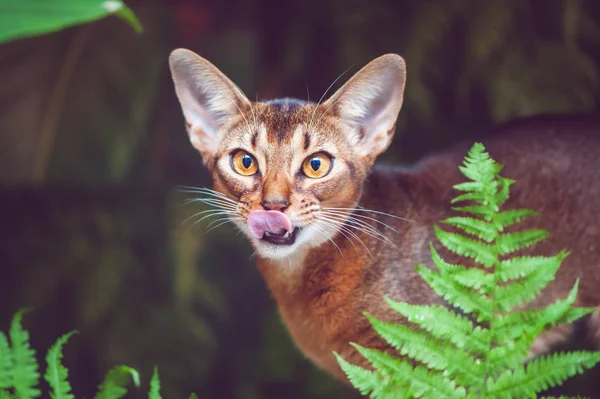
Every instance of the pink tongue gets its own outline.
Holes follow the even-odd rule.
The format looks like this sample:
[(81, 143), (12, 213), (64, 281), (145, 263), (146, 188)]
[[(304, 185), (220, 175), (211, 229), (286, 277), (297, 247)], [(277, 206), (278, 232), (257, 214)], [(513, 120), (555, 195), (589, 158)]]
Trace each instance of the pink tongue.
[(264, 233), (268, 232), (277, 234), (285, 231), (290, 232), (292, 231), (291, 223), (288, 217), (280, 211), (275, 211), (257, 210), (250, 213), (247, 220), (248, 227), (254, 236), (259, 239), (263, 238)]

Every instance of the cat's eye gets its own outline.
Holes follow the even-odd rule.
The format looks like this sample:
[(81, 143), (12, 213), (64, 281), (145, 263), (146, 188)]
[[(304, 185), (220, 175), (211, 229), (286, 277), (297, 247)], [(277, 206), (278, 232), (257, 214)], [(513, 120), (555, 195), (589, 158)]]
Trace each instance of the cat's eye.
[(241, 175), (246, 176), (250, 176), (256, 174), (258, 170), (258, 164), (256, 160), (253, 156), (242, 150), (239, 150), (232, 155), (231, 160), (231, 165), (234, 171)]
[(331, 157), (327, 154), (323, 153), (317, 153), (312, 155), (305, 159), (302, 166), (303, 173), (310, 178), (321, 178), (327, 175), (331, 169), (332, 165), (332, 161)]

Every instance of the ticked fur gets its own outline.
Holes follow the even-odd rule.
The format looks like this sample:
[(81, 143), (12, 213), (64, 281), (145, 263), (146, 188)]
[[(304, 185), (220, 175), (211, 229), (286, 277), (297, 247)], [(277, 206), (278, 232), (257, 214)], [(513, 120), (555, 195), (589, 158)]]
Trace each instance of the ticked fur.
[[(372, 167), (376, 159), (390, 144), (402, 103), (406, 74), (404, 62), (398, 55), (384, 55), (365, 66), (325, 102), (317, 104), (292, 99), (252, 102), (212, 64), (190, 51), (178, 49), (170, 57), (171, 70), (192, 145), (198, 150), (212, 174), (214, 187), (221, 199), (211, 203), (225, 208), (256, 249), (259, 269), (267, 282), (290, 333), (303, 352), (319, 366), (344, 379), (331, 351), (336, 351), (352, 363), (368, 366), (348, 343), (352, 341), (371, 348), (391, 349), (372, 329), (363, 315), (364, 311), (393, 322), (406, 322), (383, 302), (383, 296), (411, 303), (444, 305), (414, 270), (414, 264), (431, 264), (428, 244), (435, 241), (432, 225), (451, 215), (452, 185), (462, 180), (457, 168), (468, 148), (464, 146), (431, 156), (410, 169)], [(600, 187), (593, 172), (600, 169), (600, 137), (596, 127), (577, 128), (580, 134), (572, 135), (570, 125), (543, 126), (527, 125), (484, 143), (494, 158), (507, 165), (504, 175), (517, 180), (508, 206), (536, 209), (542, 215), (524, 225), (550, 230), (551, 238), (534, 249), (535, 254), (552, 255), (564, 247), (572, 251), (553, 282), (533, 305), (547, 304), (566, 295), (577, 277), (581, 277), (578, 305), (600, 306), (600, 244)], [(294, 245), (273, 245), (251, 235), (246, 224), (247, 215), (275, 201), (299, 231)], [(328, 174), (315, 180), (302, 173), (302, 163), (316, 153), (327, 153), (334, 163)], [(258, 164), (258, 173), (243, 177), (232, 168), (231, 156), (240, 149), (253, 156)], [(570, 328), (562, 327), (539, 338), (532, 348), (532, 356), (547, 351), (553, 343), (564, 339)], [(588, 322), (598, 343), (600, 320), (597, 312)], [(453, 255), (440, 250), (451, 262)]]

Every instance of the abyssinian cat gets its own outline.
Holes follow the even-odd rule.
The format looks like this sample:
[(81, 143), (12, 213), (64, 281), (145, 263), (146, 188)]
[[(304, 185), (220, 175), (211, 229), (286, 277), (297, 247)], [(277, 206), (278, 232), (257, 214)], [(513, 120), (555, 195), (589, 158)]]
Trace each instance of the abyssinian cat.
[[(372, 330), (363, 312), (394, 322), (405, 322), (383, 302), (385, 297), (416, 304), (444, 304), (413, 269), (416, 264), (431, 265), (429, 243), (435, 241), (432, 225), (453, 214), (449, 201), (456, 195), (451, 186), (464, 180), (457, 170), (470, 145), (464, 145), (427, 157), (414, 166), (397, 168), (373, 166), (376, 159), (390, 144), (403, 100), (406, 75), (405, 64), (401, 56), (390, 54), (377, 58), (359, 71), (326, 101), (319, 104), (291, 99), (251, 102), (242, 91), (212, 64), (189, 50), (177, 49), (170, 56), (171, 71), (192, 145), (198, 150), (214, 181), (214, 191), (207, 190), (207, 202), (220, 208), (245, 233), (257, 252), (257, 264), (275, 299), (281, 315), (297, 345), (317, 365), (343, 380), (344, 376), (331, 352), (336, 351), (348, 361), (368, 368), (364, 359), (348, 343), (352, 341), (367, 347), (389, 350), (387, 344)], [(596, 175), (600, 168), (600, 130), (571, 124), (531, 124), (516, 125), (484, 142), (492, 157), (506, 165), (503, 176), (515, 179), (508, 207), (532, 208), (541, 214), (524, 222), (523, 228), (537, 227), (549, 230), (552, 237), (532, 249), (538, 255), (553, 255), (565, 247), (571, 251), (554, 281), (533, 304), (545, 304), (566, 296), (577, 277), (581, 277), (577, 306), (600, 306), (600, 184)], [(541, 354), (568, 336), (571, 326), (561, 326), (538, 337), (529, 355)], [(600, 317), (597, 311), (585, 321), (593, 339), (600, 344)], [(455, 261), (450, 253), (442, 252), (447, 260)]]

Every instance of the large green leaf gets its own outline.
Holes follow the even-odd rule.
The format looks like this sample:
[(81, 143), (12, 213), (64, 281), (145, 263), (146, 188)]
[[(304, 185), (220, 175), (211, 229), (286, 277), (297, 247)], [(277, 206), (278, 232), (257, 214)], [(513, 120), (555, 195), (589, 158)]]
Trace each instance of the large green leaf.
[(26, 37), (39, 35), (56, 31), (78, 24), (94, 21), (114, 14), (126, 20), (136, 31), (141, 32), (142, 28), (134, 13), (120, 0), (21, 0), (17, 1), (1, 1), (0, 6), (0, 43)]

